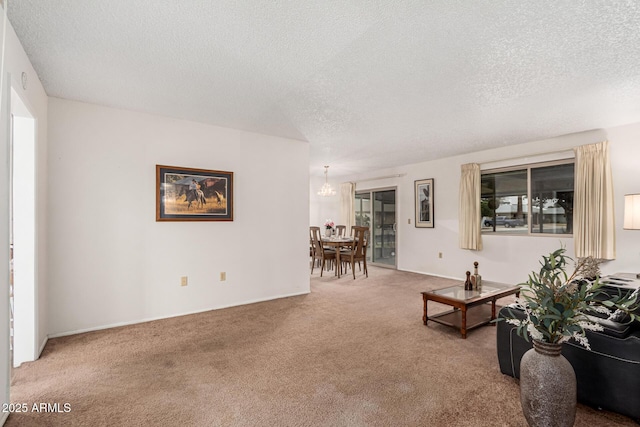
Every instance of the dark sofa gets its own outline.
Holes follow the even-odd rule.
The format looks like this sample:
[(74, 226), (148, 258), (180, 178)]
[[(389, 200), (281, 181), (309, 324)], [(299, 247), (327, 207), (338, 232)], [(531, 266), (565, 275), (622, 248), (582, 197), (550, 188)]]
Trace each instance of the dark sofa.
[[(588, 340), (591, 347), (590, 351), (573, 341), (564, 343), (562, 353), (575, 369), (577, 382), (577, 397), (579, 402), (597, 408), (615, 412), (630, 417), (640, 424), (640, 320), (625, 324), (602, 319), (597, 320), (605, 327), (603, 332), (587, 331)], [(504, 374), (519, 378), (521, 357), (533, 345), (516, 334), (517, 327), (500, 320), (497, 327), (497, 348), (500, 370)], [(511, 308), (511, 312), (518, 317), (524, 318), (524, 312), (516, 308)], [(510, 317), (506, 306), (499, 311), (499, 317)]]

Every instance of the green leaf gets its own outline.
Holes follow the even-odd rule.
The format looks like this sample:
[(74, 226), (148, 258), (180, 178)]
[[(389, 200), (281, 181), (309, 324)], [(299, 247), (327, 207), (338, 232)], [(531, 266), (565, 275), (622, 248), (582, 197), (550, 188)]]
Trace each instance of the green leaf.
[(559, 318), (561, 315), (561, 311), (560, 311), (554, 306), (550, 306), (549, 305), (548, 310), (554, 314)]

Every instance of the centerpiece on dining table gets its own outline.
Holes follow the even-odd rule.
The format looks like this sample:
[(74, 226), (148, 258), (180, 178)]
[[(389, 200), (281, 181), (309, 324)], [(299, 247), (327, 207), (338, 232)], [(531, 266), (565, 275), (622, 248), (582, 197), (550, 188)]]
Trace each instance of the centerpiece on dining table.
[(327, 219), (324, 224), (326, 231), (325, 229), (325, 233), (326, 237), (331, 237), (332, 233), (333, 235), (335, 225), (333, 221), (331, 219)]

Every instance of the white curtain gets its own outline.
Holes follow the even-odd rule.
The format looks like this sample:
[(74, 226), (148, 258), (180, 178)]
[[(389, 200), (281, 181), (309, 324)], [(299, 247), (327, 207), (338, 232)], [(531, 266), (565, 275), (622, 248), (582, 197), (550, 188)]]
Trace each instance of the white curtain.
[(355, 184), (350, 182), (341, 184), (341, 190), (340, 194), (341, 200), (341, 224), (344, 224), (346, 227), (346, 234), (349, 235), (352, 226), (355, 225), (355, 210), (354, 206), (355, 202)]
[(461, 249), (482, 250), (480, 215), (481, 181), (479, 164), (471, 163), (461, 165), (461, 175), (459, 197), (459, 244)]
[(579, 258), (591, 256), (598, 259), (615, 259), (615, 233), (614, 200), (613, 186), (609, 152), (609, 141), (582, 146), (574, 148), (576, 156), (575, 164), (574, 213), (574, 233), (575, 255)]

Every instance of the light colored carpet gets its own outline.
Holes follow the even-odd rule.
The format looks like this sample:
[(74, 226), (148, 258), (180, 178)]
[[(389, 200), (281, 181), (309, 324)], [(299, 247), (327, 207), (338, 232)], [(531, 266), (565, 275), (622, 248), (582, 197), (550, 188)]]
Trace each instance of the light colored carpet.
[[(527, 426), (520, 410), (518, 381), (499, 373), (495, 344), (495, 327), (487, 326), (471, 331), (464, 341), (456, 330), (436, 324), (422, 325), (422, 291), (449, 285), (446, 279), (371, 267), (369, 277), (312, 276), (312, 294), (49, 340), (41, 359), (18, 368), (10, 391), (14, 403), (70, 403), (70, 413), (13, 413), (6, 426), (469, 426)], [(576, 426), (635, 426), (629, 418), (579, 405)], [(430, 304), (430, 314), (447, 308)]]

